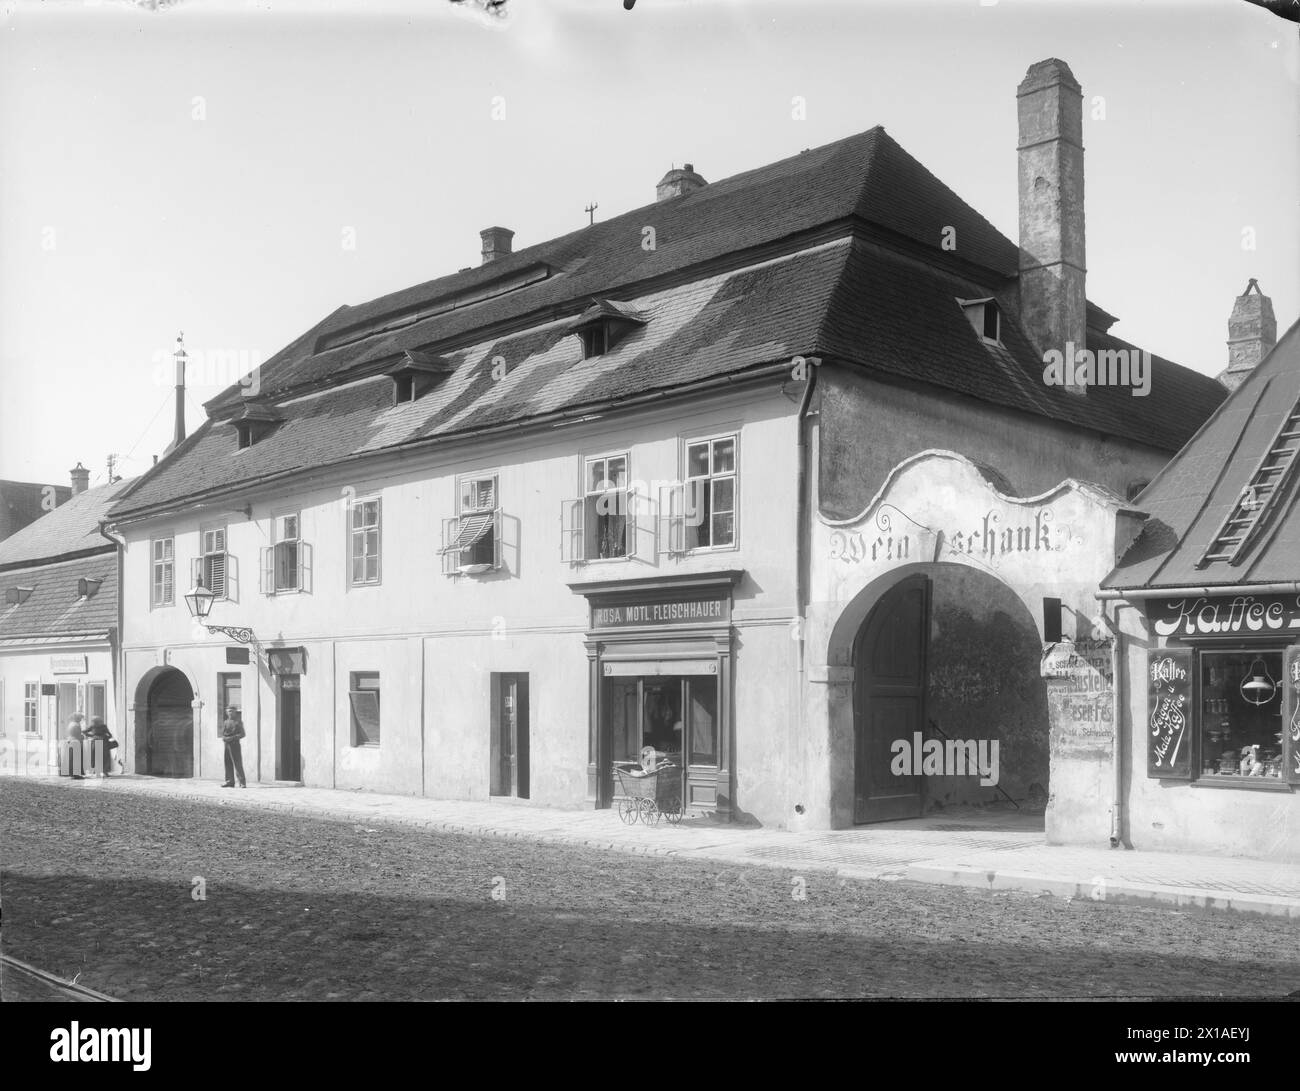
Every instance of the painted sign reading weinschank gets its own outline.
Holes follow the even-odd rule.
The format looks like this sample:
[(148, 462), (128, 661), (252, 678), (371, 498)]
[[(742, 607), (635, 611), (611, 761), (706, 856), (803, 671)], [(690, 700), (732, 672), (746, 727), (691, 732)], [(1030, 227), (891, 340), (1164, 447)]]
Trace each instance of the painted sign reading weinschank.
[(693, 624), (715, 624), (728, 622), (730, 614), (730, 598), (723, 596), (712, 596), (703, 598), (685, 598), (662, 601), (641, 601), (592, 605), (592, 627), (596, 629)]
[(1156, 635), (1169, 638), (1212, 637), (1238, 638), (1243, 636), (1300, 633), (1300, 596), (1254, 596), (1245, 594), (1216, 597), (1187, 596), (1174, 599), (1152, 600), (1148, 606), (1148, 615)]

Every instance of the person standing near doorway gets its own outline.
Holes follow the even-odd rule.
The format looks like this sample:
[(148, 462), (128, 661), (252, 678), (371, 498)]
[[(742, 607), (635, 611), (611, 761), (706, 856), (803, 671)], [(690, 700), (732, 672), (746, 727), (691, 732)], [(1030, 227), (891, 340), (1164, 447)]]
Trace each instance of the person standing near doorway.
[(85, 729), (84, 737), (89, 746), (91, 772), (102, 778), (110, 774), (113, 760), (112, 751), (118, 746), (101, 716), (93, 716), (89, 726)]
[(225, 748), (224, 759), (226, 779), (222, 787), (234, 787), (236, 775), (241, 788), (246, 788), (246, 779), (242, 762), (241, 739), (245, 737), (245, 733), (238, 708), (230, 707), (226, 709), (226, 716), (221, 729), (221, 737)]
[(83, 730), (84, 716), (80, 713), (75, 713), (71, 717), (67, 726), (61, 758), (59, 776), (69, 776), (73, 779), (84, 779), (84, 739)]

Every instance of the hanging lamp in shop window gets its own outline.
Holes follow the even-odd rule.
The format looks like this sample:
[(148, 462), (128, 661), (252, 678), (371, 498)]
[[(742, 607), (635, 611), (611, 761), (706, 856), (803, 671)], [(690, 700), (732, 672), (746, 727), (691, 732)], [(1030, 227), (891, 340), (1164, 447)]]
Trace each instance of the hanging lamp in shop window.
[(1261, 706), (1270, 702), (1277, 691), (1277, 683), (1269, 675), (1265, 664), (1261, 658), (1255, 658), (1248, 673), (1250, 677), (1241, 684), (1240, 691), (1243, 699), (1254, 706)]

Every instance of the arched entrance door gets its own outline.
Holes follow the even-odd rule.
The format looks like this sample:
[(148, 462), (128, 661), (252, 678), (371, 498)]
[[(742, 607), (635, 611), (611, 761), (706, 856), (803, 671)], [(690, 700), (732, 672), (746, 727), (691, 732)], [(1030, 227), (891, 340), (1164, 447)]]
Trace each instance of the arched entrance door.
[(145, 771), (148, 775), (182, 777), (193, 777), (193, 693), (186, 677), (179, 670), (169, 669), (160, 674), (149, 688), (145, 748)]
[(930, 579), (922, 574), (901, 580), (882, 597), (863, 624), (854, 647), (855, 823), (918, 817), (922, 812), (922, 777), (891, 773), (892, 745), (895, 740), (906, 740), (910, 748), (915, 733), (924, 731), (928, 641), (930, 624)]

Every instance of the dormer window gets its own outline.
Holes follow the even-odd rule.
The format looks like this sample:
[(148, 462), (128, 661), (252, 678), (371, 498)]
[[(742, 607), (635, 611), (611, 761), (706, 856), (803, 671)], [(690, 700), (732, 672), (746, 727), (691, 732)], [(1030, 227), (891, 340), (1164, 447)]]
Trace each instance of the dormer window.
[(103, 580), (99, 578), (83, 577), (78, 579), (78, 594), (80, 598), (86, 599), (92, 597), (99, 589)]
[(385, 372), (393, 381), (393, 402), (395, 406), (416, 401), (435, 387), (455, 371), (455, 365), (438, 356), (414, 350), (404, 351), (402, 358)]
[(230, 422), (236, 431), (239, 450), (251, 447), (277, 426), (283, 419), (269, 406), (254, 404), (247, 404), (240, 413)]
[(967, 300), (957, 299), (972, 327), (985, 343), (1000, 344), (1000, 309), (994, 297)]
[(21, 604), (26, 602), (35, 589), (31, 587), (14, 586), (6, 589), (5, 596), (5, 604), (10, 605)]
[(570, 324), (570, 331), (580, 338), (583, 348), (583, 359), (589, 359), (606, 354), (631, 332), (646, 323), (645, 317), (626, 305), (607, 300), (596, 300), (582, 314)]

